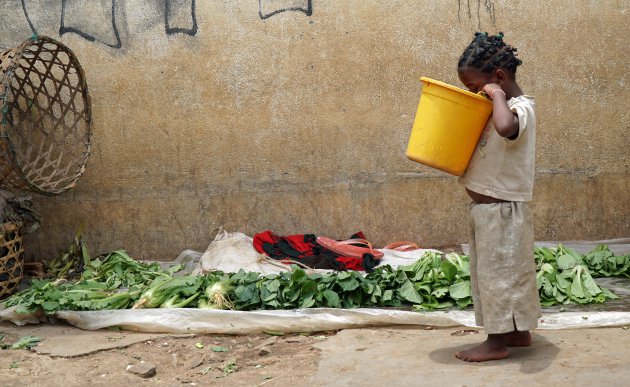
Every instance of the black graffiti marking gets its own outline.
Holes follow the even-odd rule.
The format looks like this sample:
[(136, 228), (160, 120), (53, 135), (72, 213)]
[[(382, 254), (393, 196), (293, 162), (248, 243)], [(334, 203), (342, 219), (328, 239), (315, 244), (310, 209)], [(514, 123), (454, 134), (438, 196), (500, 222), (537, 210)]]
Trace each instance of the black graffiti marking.
[(27, 0), (21, 0), (22, 8), (26, 19), (34, 35), (37, 35), (37, 31), (36, 31), (35, 27), (30, 19), (29, 15), (27, 11), (25, 1)]
[(268, 13), (263, 13), (263, 3), (269, 0), (259, 0), (259, 15), (262, 20), (266, 19), (276, 14), (288, 11), (299, 11), (304, 12), (307, 16), (311, 16), (313, 11), (312, 4), (312, 0), (305, 0), (307, 4), (306, 3), (306, 7), (296, 6), (281, 8), (277, 9)]
[[(195, 0), (166, 0), (165, 7), (165, 30), (168, 35), (179, 33), (183, 33), (192, 36), (196, 35), (198, 30), (195, 12)], [(191, 28), (175, 27), (172, 26), (172, 20), (179, 17), (183, 13), (187, 13), (189, 8), (190, 10)], [(185, 3), (189, 3), (190, 7), (187, 7)]]
[[(496, 19), (495, 6), (492, 0), (483, 0), (483, 5), (481, 0), (476, 0), (476, 7), (477, 27), (480, 31), (481, 27), (481, 13), (482, 5), (489, 17), (493, 25), (496, 25)], [(471, 4), (471, 0), (466, 0), (466, 14), (469, 20), (473, 19)], [(462, 0), (458, 0), (458, 21), (461, 22), (462, 6)]]
[(116, 24), (115, 14), (116, 6), (116, 0), (111, 0), (111, 21), (112, 31), (114, 35), (115, 39), (115, 43), (111, 44), (103, 41), (87, 33), (82, 31), (78, 28), (71, 27), (65, 26), (65, 21), (67, 0), (62, 0), (61, 23), (59, 31), (59, 35), (61, 36), (66, 33), (75, 33), (87, 40), (92, 42), (97, 41), (110, 47), (115, 48), (121, 48), (122, 44)]

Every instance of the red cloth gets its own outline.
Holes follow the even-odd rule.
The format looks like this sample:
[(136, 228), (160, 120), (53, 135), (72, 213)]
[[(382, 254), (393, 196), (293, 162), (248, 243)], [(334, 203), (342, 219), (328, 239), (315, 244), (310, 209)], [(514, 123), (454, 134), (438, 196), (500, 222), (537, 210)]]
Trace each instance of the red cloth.
[[(299, 234), (287, 236), (278, 236), (269, 230), (255, 234), (253, 241), (253, 245), (257, 252), (267, 255), (274, 259), (283, 260), (290, 259), (302, 262), (309, 267), (342, 270), (354, 270), (361, 271), (365, 270), (363, 262), (363, 258), (341, 256), (316, 243), (316, 237), (312, 234)], [(365, 239), (364, 234), (359, 231), (350, 238), (356, 238)]]

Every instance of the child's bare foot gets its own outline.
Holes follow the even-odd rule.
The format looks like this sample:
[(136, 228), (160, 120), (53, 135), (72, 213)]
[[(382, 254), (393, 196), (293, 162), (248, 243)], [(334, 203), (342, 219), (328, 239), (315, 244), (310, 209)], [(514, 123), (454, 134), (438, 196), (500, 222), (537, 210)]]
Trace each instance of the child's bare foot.
[(532, 337), (529, 331), (514, 331), (505, 335), (505, 342), (508, 347), (522, 347), (531, 346), (532, 342)]
[(506, 358), (509, 353), (505, 341), (505, 335), (489, 335), (487, 340), (481, 344), (468, 350), (455, 353), (455, 357), (461, 360), (469, 362), (482, 362), (492, 360), (498, 360)]

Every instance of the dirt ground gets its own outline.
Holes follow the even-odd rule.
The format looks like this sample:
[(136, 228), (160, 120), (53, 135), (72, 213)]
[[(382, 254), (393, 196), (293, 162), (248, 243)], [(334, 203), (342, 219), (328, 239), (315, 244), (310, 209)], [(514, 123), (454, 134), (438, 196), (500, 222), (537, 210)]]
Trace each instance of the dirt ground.
[[(453, 353), (479, 343), (484, 337), (483, 332), (464, 326), (439, 328), (424, 326), (365, 328), (308, 334), (204, 335), (170, 335), (111, 330), (85, 331), (63, 324), (43, 324), (18, 327), (6, 322), (0, 322), (0, 344), (10, 344), (25, 336), (32, 335), (44, 339), (32, 349), (7, 349), (0, 351), (0, 386), (38, 385), (43, 386), (111, 386), (157, 384), (169, 386), (191, 385), (270, 386), (488, 386), (518, 385), (537, 386), (556, 385), (591, 386), (595, 385), (626, 386), (630, 375), (628, 356), (630, 345), (630, 329), (626, 326), (568, 330), (538, 330), (534, 332), (534, 345), (527, 348), (512, 348), (508, 359), (483, 363), (465, 363), (454, 358)], [(145, 377), (132, 372), (128, 368), (134, 365), (156, 370)]]
[[(150, 338), (139, 342), (85, 354), (58, 356), (54, 354), (40, 354), (35, 351), (46, 347), (46, 338), (34, 349), (6, 350), (0, 352), (0, 386), (40, 385), (45, 386), (85, 386), (87, 381), (91, 385), (113, 386), (143, 384), (184, 385), (229, 385), (258, 386), (303, 385), (304, 379), (315, 372), (320, 356), (319, 351), (313, 344), (327, 339), (332, 333), (323, 332), (318, 334), (301, 335), (297, 334), (277, 336), (266, 334), (241, 336), (209, 335), (182, 336), (154, 335)], [(155, 365), (155, 376), (145, 377), (126, 371), (129, 365), (139, 364), (146, 361)], [(0, 326), (0, 335), (5, 334), (2, 343), (14, 343), (23, 335), (31, 335), (27, 331), (17, 334), (20, 330), (4, 324)], [(130, 332), (106, 330), (102, 332), (113, 345), (129, 336), (143, 335)], [(75, 333), (80, 330), (65, 325), (65, 334)], [(83, 331), (86, 340), (91, 340), (93, 332)]]

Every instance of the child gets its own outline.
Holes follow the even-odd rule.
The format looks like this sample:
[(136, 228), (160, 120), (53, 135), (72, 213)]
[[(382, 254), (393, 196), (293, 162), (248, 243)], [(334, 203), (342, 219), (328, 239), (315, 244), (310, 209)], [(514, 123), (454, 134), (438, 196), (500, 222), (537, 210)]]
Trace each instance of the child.
[(472, 92), (484, 91), (493, 101), (493, 114), (480, 139), (466, 172), (460, 179), (472, 201), (469, 207), (471, 240), (469, 255), (474, 308), (477, 325), (483, 326), (488, 336), (486, 341), (471, 349), (456, 353), (456, 357), (464, 361), (477, 362), (502, 359), (508, 356), (508, 346), (530, 346), (532, 340), (530, 330), (536, 328), (541, 313), (535, 276), (535, 263), (533, 253), (533, 223), (528, 204), (532, 200), (535, 154), (535, 115), (533, 98), (523, 94), (515, 79), (516, 68), (523, 62), (516, 57), (517, 49), (503, 42), (503, 33), (493, 36), (476, 32), (475, 37), (459, 59), (458, 74), (462, 83)]

